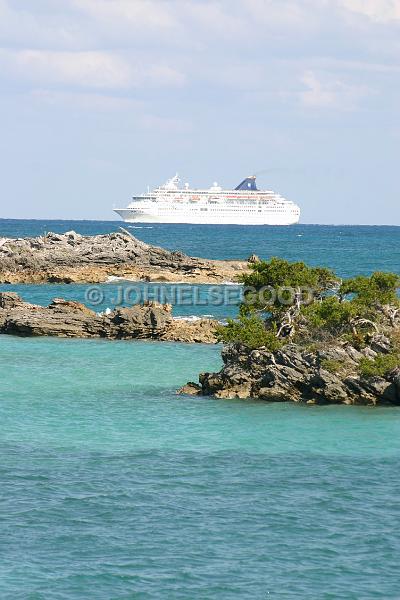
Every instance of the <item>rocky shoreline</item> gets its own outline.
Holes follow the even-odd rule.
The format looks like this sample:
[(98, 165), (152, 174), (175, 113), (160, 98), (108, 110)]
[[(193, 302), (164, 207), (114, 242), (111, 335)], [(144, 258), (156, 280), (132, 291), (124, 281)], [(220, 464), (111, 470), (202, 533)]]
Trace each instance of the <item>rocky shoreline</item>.
[(95, 312), (78, 302), (56, 299), (47, 307), (26, 303), (15, 293), (0, 293), (0, 334), (6, 334), (26, 337), (33, 336), (50, 336), (74, 338), (135, 339), (145, 339), (194, 343), (216, 343), (215, 332), (218, 323), (211, 319), (186, 320), (173, 318), (171, 306), (152, 302), (127, 308), (121, 308), (101, 314)]
[(237, 276), (247, 270), (247, 261), (218, 261), (192, 257), (180, 252), (173, 252), (142, 242), (125, 230), (109, 234), (90, 236), (83, 236), (73, 231), (62, 234), (48, 233), (41, 237), (12, 239), (4, 238), (0, 239), (0, 283), (18, 284), (25, 283), (98, 283), (107, 281), (109, 277), (118, 277), (136, 281), (199, 283), (217, 284), (235, 280)]
[(222, 350), (223, 367), (218, 373), (202, 373), (199, 377), (199, 384), (190, 382), (179, 391), (183, 394), (213, 396), (226, 399), (245, 398), (276, 402), (289, 401), (298, 403), (319, 404), (400, 405), (400, 365), (384, 376), (366, 377), (359, 374), (358, 366), (361, 358), (366, 357), (372, 360), (380, 354), (387, 354), (390, 349), (390, 341), (383, 335), (377, 335), (371, 341), (369, 346), (360, 351), (350, 345), (328, 347), (322, 350), (311, 352), (295, 344), (289, 344), (277, 352), (271, 352), (263, 348), (251, 350), (241, 344), (230, 344)]

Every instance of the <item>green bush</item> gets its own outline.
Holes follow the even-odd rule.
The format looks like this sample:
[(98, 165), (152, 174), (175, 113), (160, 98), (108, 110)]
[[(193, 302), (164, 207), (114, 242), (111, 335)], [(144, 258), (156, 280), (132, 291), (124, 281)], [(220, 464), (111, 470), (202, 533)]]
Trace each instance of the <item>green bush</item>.
[(335, 374), (341, 371), (343, 367), (343, 363), (337, 360), (333, 359), (323, 359), (321, 362), (321, 367), (331, 373)]
[(397, 290), (400, 286), (400, 278), (397, 274), (386, 272), (375, 272), (370, 277), (362, 276), (351, 278), (343, 282), (340, 288), (340, 294), (344, 296), (349, 295), (355, 296), (351, 301), (356, 305), (370, 308), (377, 305), (393, 304), (394, 305), (400, 303), (397, 294)]
[(400, 355), (397, 353), (391, 353), (387, 354), (378, 354), (373, 360), (365, 357), (360, 360), (359, 365), (359, 370), (361, 375), (367, 378), (379, 376), (382, 377), (397, 367), (400, 367)]
[[(219, 339), (225, 343), (240, 342), (251, 348), (255, 348), (264, 346), (274, 351), (292, 340), (309, 346), (314, 342), (325, 343), (347, 340), (360, 350), (369, 342), (371, 330), (386, 324), (382, 306), (388, 304), (400, 306), (397, 293), (400, 282), (400, 277), (392, 273), (377, 272), (369, 277), (359, 276), (342, 281), (329, 269), (309, 266), (302, 262), (291, 262), (275, 257), (267, 261), (261, 261), (250, 265), (250, 272), (239, 278), (245, 286), (244, 299), (241, 304), (238, 319), (229, 321), (227, 326), (218, 328)], [(379, 369), (379, 364), (373, 365), (366, 363), (362, 368), (367, 369)]]
[(253, 313), (248, 315), (240, 314), (237, 320), (229, 319), (227, 326), (219, 326), (217, 329), (217, 338), (224, 343), (241, 343), (252, 349), (264, 347), (273, 352), (282, 347), (282, 344), (276, 336), (276, 330), (267, 330), (264, 321), (258, 316)]
[(303, 308), (303, 314), (312, 328), (317, 329), (324, 329), (334, 333), (339, 332), (348, 326), (355, 313), (355, 306), (350, 302), (342, 302), (335, 296), (330, 296), (325, 298), (321, 302), (316, 302), (309, 306)]
[[(307, 299), (311, 290), (316, 297), (324, 293), (339, 283), (338, 277), (330, 270), (325, 268), (307, 266), (304, 262), (290, 262), (280, 258), (274, 257), (267, 261), (263, 261), (250, 265), (251, 272), (242, 276), (241, 280), (246, 287), (255, 289), (257, 291), (266, 288), (274, 289), (274, 301), (267, 306), (270, 313), (287, 311), (291, 298), (293, 301), (293, 295), (288, 289), (297, 290)], [(244, 300), (255, 309), (263, 309), (264, 301), (255, 294), (248, 292)], [(285, 300), (282, 304), (281, 299)]]

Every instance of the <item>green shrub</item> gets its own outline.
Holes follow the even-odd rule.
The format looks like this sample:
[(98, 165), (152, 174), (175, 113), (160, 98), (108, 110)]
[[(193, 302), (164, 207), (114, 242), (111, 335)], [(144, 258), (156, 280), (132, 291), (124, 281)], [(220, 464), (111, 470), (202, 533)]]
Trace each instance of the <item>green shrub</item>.
[[(274, 257), (267, 261), (263, 261), (250, 265), (251, 272), (242, 276), (241, 280), (246, 287), (258, 290), (270, 288), (274, 291), (273, 297), (274, 301), (267, 306), (270, 313), (287, 311), (289, 305), (294, 302), (293, 293), (289, 290), (295, 290), (302, 295), (302, 303), (308, 299), (310, 290), (315, 295), (319, 296), (339, 283), (338, 277), (329, 269), (317, 267), (311, 267), (302, 262), (290, 262), (280, 258)], [(254, 309), (264, 309), (264, 300), (259, 298), (257, 294), (248, 292), (245, 299)]]
[(396, 274), (388, 272), (375, 272), (370, 277), (362, 276), (351, 278), (343, 282), (340, 288), (340, 292), (343, 296), (350, 295), (354, 295), (352, 302), (358, 306), (373, 307), (371, 306), (390, 304), (398, 304), (397, 290), (400, 286), (400, 277)]
[(341, 371), (343, 367), (343, 363), (338, 360), (332, 359), (323, 359), (321, 362), (321, 367), (331, 373), (335, 374)]
[(354, 332), (345, 333), (341, 337), (342, 340), (347, 342), (351, 345), (358, 350), (364, 349), (367, 345), (367, 336), (362, 333), (358, 331)]
[[(229, 321), (227, 326), (218, 328), (219, 339), (225, 343), (240, 342), (251, 348), (264, 346), (274, 351), (291, 340), (306, 345), (316, 342), (320, 344), (333, 342), (339, 338), (343, 341), (346, 339), (358, 349), (364, 348), (371, 338), (371, 328), (376, 329), (385, 324), (382, 308), (384, 304), (400, 305), (397, 295), (397, 290), (400, 284), (400, 277), (392, 273), (377, 272), (369, 277), (359, 276), (342, 281), (329, 269), (309, 266), (302, 262), (291, 262), (275, 257), (267, 261), (261, 261), (250, 265), (250, 271), (239, 279), (245, 286), (244, 299), (240, 306), (238, 319)], [(373, 367), (368, 363), (362, 367), (367, 370)], [(257, 317), (256, 311), (262, 315)]]
[(335, 296), (329, 296), (318, 302), (303, 308), (303, 314), (308, 321), (311, 327), (315, 329), (325, 329), (331, 332), (335, 333), (339, 332), (348, 326), (355, 313), (355, 306), (350, 302), (342, 302)]
[(219, 326), (217, 329), (217, 338), (224, 343), (241, 343), (252, 349), (264, 347), (273, 352), (282, 347), (282, 342), (276, 336), (276, 330), (267, 330), (264, 321), (258, 316), (253, 313), (248, 315), (240, 314), (237, 320), (229, 319), (227, 326)]
[(361, 375), (367, 378), (379, 376), (382, 377), (397, 367), (400, 367), (400, 355), (397, 353), (391, 353), (387, 354), (378, 354), (373, 360), (365, 357), (360, 360), (359, 365), (359, 370)]

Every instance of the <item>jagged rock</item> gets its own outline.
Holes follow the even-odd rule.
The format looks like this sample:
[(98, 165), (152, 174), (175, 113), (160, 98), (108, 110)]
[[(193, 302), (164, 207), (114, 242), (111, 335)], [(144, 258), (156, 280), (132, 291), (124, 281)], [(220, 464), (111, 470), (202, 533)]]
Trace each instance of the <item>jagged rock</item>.
[(320, 369), (320, 370), (311, 374), (305, 381), (304, 391), (307, 396), (317, 401), (324, 402), (343, 402), (348, 398), (348, 394), (340, 379), (335, 375), (324, 369)]
[(344, 349), (348, 357), (355, 362), (357, 362), (361, 359), (363, 355), (356, 349), (352, 346), (350, 345), (346, 345)]
[(178, 394), (187, 395), (201, 395), (202, 391), (202, 389), (200, 385), (193, 382), (189, 382), (177, 391)]
[[(361, 358), (361, 354), (356, 352), (354, 356), (351, 351), (349, 354), (348, 350), (341, 347), (327, 347), (322, 350), (319, 350), (318, 353), (320, 360), (333, 360), (341, 362), (341, 361), (346, 362), (350, 360), (357, 361)], [(356, 349), (351, 347), (353, 351)]]
[(178, 341), (190, 343), (216, 343), (216, 329), (218, 325), (218, 321), (207, 318), (202, 318), (197, 320), (173, 319), (173, 324), (166, 330), (161, 339), (165, 341)]
[[(400, 366), (385, 377), (366, 378), (359, 375), (357, 358), (378, 354), (374, 351), (361, 353), (348, 347), (332, 346), (319, 351), (310, 352), (295, 344), (289, 344), (273, 354), (264, 348), (251, 350), (239, 344), (225, 346), (222, 353), (224, 367), (217, 373), (203, 373), (198, 376), (203, 395), (212, 395), (218, 398), (254, 398), (270, 401), (283, 401), (306, 402), (310, 404), (342, 403), (347, 404), (383, 404), (400, 405)], [(324, 368), (324, 360), (336, 360), (340, 367), (337, 373)]]
[(371, 340), (369, 345), (372, 350), (377, 353), (388, 353), (391, 348), (391, 343), (388, 337), (382, 334), (375, 334)]
[(60, 298), (53, 299), (48, 308), (59, 311), (67, 311), (65, 312), (73, 311), (77, 311), (92, 316), (96, 314), (84, 304), (76, 301), (67, 300)]
[(0, 293), (0, 309), (10, 310), (22, 304), (23, 302), (21, 298), (19, 297), (17, 293), (13, 292), (2, 292), (4, 293)]
[(3, 239), (0, 245), (0, 283), (42, 283), (47, 282), (62, 283), (83, 282), (94, 283), (104, 281), (110, 276), (125, 277), (132, 280), (162, 281), (171, 282), (181, 281), (205, 283), (216, 283), (234, 279), (237, 274), (247, 270), (247, 264), (243, 261), (216, 261), (190, 257), (181, 252), (171, 252), (161, 248), (144, 243), (124, 230), (106, 235), (82, 236), (73, 231), (69, 231), (64, 234), (49, 233), (35, 238)]
[(394, 390), (396, 397), (396, 401), (399, 405), (400, 403), (400, 366), (399, 366), (391, 372), (388, 376), (388, 380), (393, 383)]
[(95, 337), (114, 339), (147, 339), (168, 340), (203, 343), (216, 343), (215, 335), (216, 321), (203, 319), (198, 322), (186, 322), (184, 326), (178, 321), (173, 318), (170, 305), (161, 305), (155, 302), (149, 302), (143, 305), (138, 305), (128, 308), (119, 308), (106, 314), (98, 314), (79, 302), (65, 300), (57, 298), (47, 307), (38, 306), (23, 302), (16, 293), (0, 293), (0, 333), (24, 336), (45, 336), (80, 337), (84, 338)]
[(370, 347), (366, 347), (361, 350), (361, 354), (365, 357), (373, 360), (377, 355), (378, 353), (371, 348)]
[(225, 388), (216, 392), (215, 395), (217, 398), (226, 399), (232, 399), (236, 398), (243, 399), (249, 398), (251, 396), (250, 392), (251, 388), (250, 384), (244, 384), (240, 385), (237, 385), (229, 388)]
[[(13, 308), (0, 310), (0, 333), (4, 333), (22, 336), (54, 336), (77, 337), (103, 337), (104, 325), (102, 317), (78, 302), (62, 301), (58, 299), (46, 308), (21, 302)], [(0, 303), (2, 295), (0, 293)]]
[(173, 320), (170, 307), (162, 305), (153, 302), (143, 305), (137, 305), (127, 308), (119, 308), (110, 315), (111, 322), (116, 326), (118, 333), (118, 337), (125, 338), (150, 338), (154, 337), (158, 338), (167, 331), (171, 325)]
[(69, 231), (68, 231), (63, 234), (69, 238), (69, 239), (78, 240), (82, 238), (82, 235), (79, 234), (73, 230)]

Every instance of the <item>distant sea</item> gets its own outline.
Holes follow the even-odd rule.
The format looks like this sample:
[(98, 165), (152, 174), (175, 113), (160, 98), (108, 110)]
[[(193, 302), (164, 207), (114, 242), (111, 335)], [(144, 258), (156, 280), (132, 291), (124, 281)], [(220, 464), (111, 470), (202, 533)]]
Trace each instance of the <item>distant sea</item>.
[[(394, 599), (399, 597), (398, 557), (400, 553), (398, 526), (400, 518), (400, 412), (397, 408), (322, 407), (178, 397), (174, 390), (203, 371), (220, 368), (220, 347), (131, 341), (28, 339), (0, 336), (0, 536), (3, 541), (0, 565), (0, 599), (170, 599), (195, 600), (266, 599)], [(334, 268), (342, 276), (385, 270), (400, 272), (400, 227), (371, 227), (299, 225), (287, 228), (257, 227), (141, 225), (128, 228), (131, 233), (146, 242), (208, 258), (247, 258), (253, 251), (263, 258), (279, 256)], [(124, 223), (87, 221), (24, 221), (0, 220), (0, 237), (34, 236), (49, 231), (92, 234), (116, 231)], [(46, 304), (54, 295), (84, 300), (86, 286), (3, 286), (0, 290), (17, 290), (26, 300)], [(180, 307), (177, 314), (234, 314), (235, 307)], [(106, 291), (102, 310), (116, 291), (115, 282), (102, 286)], [(205, 298), (209, 287), (200, 285)]]
[(262, 258), (278, 256), (291, 260), (303, 260), (311, 264), (317, 264), (334, 268), (341, 276), (348, 276), (357, 273), (369, 274), (374, 270), (388, 270), (400, 272), (400, 226), (297, 225), (292, 227), (208, 225), (128, 224), (121, 221), (71, 221), (15, 220), (0, 219), (0, 236), (9, 237), (24, 237), (42, 235), (49, 231), (60, 233), (70, 230), (86, 235), (103, 234), (118, 230), (122, 226), (143, 241), (172, 250), (180, 250), (191, 255), (219, 259), (246, 259), (254, 252)]

